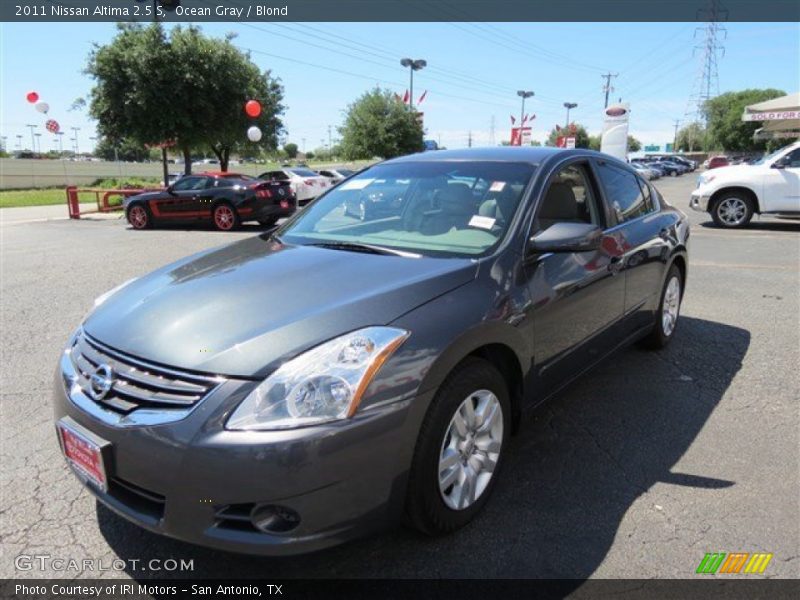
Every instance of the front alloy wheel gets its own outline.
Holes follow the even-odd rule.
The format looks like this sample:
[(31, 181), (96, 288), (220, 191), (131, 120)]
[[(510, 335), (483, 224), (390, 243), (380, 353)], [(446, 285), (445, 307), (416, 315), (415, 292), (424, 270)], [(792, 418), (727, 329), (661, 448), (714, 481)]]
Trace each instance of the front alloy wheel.
[(502, 408), (496, 396), (490, 390), (478, 390), (466, 398), (453, 416), (451, 420), (443, 441), (439, 462), (439, 490), (445, 505), (454, 510), (463, 510), (473, 505), (486, 489), (493, 476), (501, 448), (503, 437), (503, 425)]
[(448, 376), (440, 386), (421, 425), (410, 472), (406, 500), (406, 517), (414, 527), (428, 534), (445, 534), (468, 524), (483, 508), (490, 496), (502, 464), (508, 434), (511, 427), (511, 410), (508, 386), (503, 376), (493, 364), (481, 358), (469, 357), (460, 363)]
[(140, 230), (149, 228), (152, 225), (150, 216), (146, 208), (140, 204), (135, 204), (129, 208), (127, 217), (129, 222), (134, 229)]
[(749, 222), (752, 217), (753, 211), (751, 203), (749, 199), (733, 194), (729, 194), (718, 199), (714, 204), (712, 211), (712, 217), (714, 221), (718, 226), (728, 228), (736, 228), (745, 226)]

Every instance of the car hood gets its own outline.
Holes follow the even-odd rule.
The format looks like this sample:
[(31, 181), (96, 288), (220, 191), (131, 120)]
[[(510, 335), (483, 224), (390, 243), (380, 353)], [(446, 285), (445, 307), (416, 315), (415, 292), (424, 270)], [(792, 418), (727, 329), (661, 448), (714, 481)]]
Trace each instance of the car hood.
[(127, 197), (124, 200), (123, 204), (127, 206), (131, 201), (138, 200), (144, 200), (153, 199), (158, 197), (164, 193), (161, 191), (152, 191), (150, 192), (146, 192)]
[(82, 326), (88, 334), (108, 346), (140, 358), (178, 368), (241, 377), (262, 377), (288, 358), (329, 339), (361, 327), (386, 324), (422, 304), (472, 280), (477, 272), (477, 262), (467, 259), (407, 258), (304, 246), (285, 245), (266, 236), (258, 236), (184, 259), (137, 279), (109, 297), (93, 311)]

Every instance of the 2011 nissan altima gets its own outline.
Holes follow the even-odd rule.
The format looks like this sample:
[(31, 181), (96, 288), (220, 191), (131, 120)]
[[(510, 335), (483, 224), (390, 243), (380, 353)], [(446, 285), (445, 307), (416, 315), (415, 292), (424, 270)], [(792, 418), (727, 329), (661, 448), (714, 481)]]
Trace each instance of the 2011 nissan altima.
[[(220, 549), (263, 554), (301, 553), (331, 545), (402, 518), (431, 535), (450, 532), (472, 520), (488, 501), (509, 448), (509, 439), (525, 413), (620, 346), (635, 341), (660, 349), (674, 337), (686, 280), (689, 228), (685, 216), (626, 164), (592, 151), (531, 148), (492, 148), (418, 154), (382, 162), (335, 187), (275, 231), (191, 256), (105, 293), (66, 344), (56, 375), (55, 416), (59, 442), (72, 469), (98, 498), (117, 513), (155, 532)], [(353, 215), (346, 207), (388, 189), (393, 200), (373, 215)]]

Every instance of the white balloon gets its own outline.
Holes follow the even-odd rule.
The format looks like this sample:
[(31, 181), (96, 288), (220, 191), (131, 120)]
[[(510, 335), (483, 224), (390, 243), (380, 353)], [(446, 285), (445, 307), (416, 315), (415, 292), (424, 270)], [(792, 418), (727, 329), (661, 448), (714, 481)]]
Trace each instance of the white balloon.
[(39, 102), (35, 104), (35, 108), (38, 112), (46, 114), (49, 110), (49, 104), (45, 102)]
[(250, 141), (254, 142), (258, 142), (262, 137), (262, 133), (259, 128), (255, 126), (251, 126), (247, 131), (247, 136)]

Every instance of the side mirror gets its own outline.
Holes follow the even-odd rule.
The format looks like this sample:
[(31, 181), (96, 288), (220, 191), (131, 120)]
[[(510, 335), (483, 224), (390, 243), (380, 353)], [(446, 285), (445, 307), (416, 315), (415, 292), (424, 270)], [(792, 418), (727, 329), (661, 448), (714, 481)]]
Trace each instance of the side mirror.
[(772, 164), (771, 168), (780, 169), (785, 169), (788, 163), (788, 162), (785, 157), (780, 159)]
[(174, 195), (174, 184), (167, 185), (166, 192), (172, 195), (173, 193)]
[(597, 250), (601, 247), (602, 235), (602, 229), (594, 224), (566, 222), (558, 222), (530, 238), (529, 251), (534, 253), (583, 252)]

